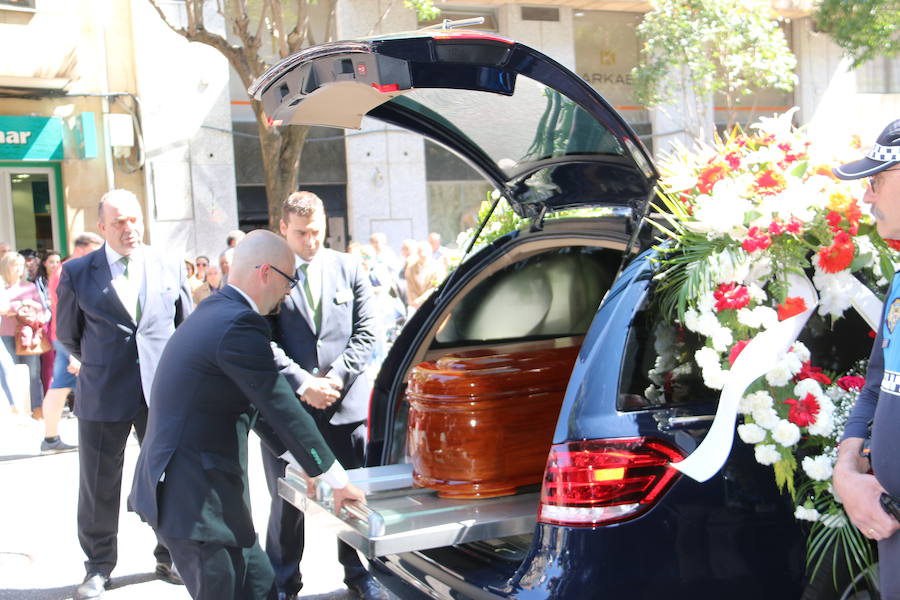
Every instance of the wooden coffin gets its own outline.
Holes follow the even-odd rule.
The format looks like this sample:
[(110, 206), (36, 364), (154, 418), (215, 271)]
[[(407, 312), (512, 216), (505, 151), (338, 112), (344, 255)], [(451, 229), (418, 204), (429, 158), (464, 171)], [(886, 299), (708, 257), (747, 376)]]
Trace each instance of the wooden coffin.
[(412, 461), (414, 482), (420, 486), (436, 489), (442, 497), (481, 498), (514, 494), (517, 487), (540, 483), (565, 391), (579, 348), (571, 346), (505, 354), (477, 351), (447, 355), (434, 362), (422, 362), (414, 368), (409, 378), (406, 396), (409, 407), (407, 446)]

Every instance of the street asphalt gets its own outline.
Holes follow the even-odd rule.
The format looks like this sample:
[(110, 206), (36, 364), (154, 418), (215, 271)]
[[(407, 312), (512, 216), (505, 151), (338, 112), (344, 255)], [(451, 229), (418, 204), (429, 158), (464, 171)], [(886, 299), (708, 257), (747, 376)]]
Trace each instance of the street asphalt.
[[(0, 600), (59, 600), (72, 598), (76, 587), (84, 577), (84, 556), (77, 539), (76, 516), (78, 477), (78, 452), (41, 455), (39, 449), (43, 433), (42, 423), (6, 412), (0, 414)], [(112, 575), (113, 585), (103, 598), (138, 600), (190, 600), (186, 589), (157, 580), (154, 574), (155, 562), (152, 552), (155, 542), (152, 530), (134, 514), (126, 511), (125, 502), (139, 448), (133, 436), (126, 450), (118, 544), (119, 562)], [(337, 561), (335, 537), (314, 520), (307, 527), (307, 543), (301, 569), (305, 576), (301, 597), (313, 600), (340, 600), (355, 598), (342, 583), (342, 571)], [(264, 531), (268, 512), (268, 495), (260, 459), (258, 439), (251, 435), (249, 470), (254, 519), (257, 531)], [(60, 422), (60, 430), (64, 441), (77, 444), (77, 420), (71, 417)]]

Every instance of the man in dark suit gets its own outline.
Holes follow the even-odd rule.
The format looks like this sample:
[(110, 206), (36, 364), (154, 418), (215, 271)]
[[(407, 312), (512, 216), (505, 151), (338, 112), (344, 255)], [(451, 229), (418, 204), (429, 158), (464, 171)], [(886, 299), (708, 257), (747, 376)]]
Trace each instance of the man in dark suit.
[(283, 376), (278, 372), (270, 343), (270, 330), (264, 316), (279, 304), (294, 281), (288, 274), (293, 266), (293, 255), (282, 239), (268, 231), (253, 231), (236, 247), (229, 285), (203, 302), (172, 337), (161, 358), (154, 383), (147, 433), (138, 459), (129, 506), (148, 522), (170, 549), (192, 598), (206, 600), (275, 599), (274, 572), (258, 544), (251, 517), (247, 471), (247, 437), (251, 426), (276, 453), (295, 456), (309, 476), (320, 475), (333, 488), (337, 512), (346, 500), (365, 501), (361, 492), (353, 486)]
[[(106, 243), (98, 250), (65, 263), (58, 289), (57, 338), (81, 364), (77, 383), (75, 413), (78, 419), (80, 475), (77, 519), (79, 540), (86, 555), (86, 578), (76, 591), (75, 599), (98, 598), (109, 585), (109, 577), (117, 561), (117, 533), (124, 451), (132, 426), (141, 441), (146, 427), (147, 403), (156, 366), (166, 342), (192, 306), (182, 259), (167, 260), (142, 242), (144, 230), (141, 208), (135, 195), (126, 190), (112, 190), (100, 199), (98, 228)], [(155, 551), (158, 576), (172, 583), (181, 583), (165, 547), (159, 544)]]
[[(282, 304), (273, 326), (273, 342), (291, 361), (281, 364), (283, 373), (313, 418), (337, 459), (347, 468), (363, 467), (363, 459), (368, 402), (371, 390), (365, 371), (374, 350), (376, 325), (374, 300), (367, 274), (358, 258), (324, 248), (326, 216), (322, 201), (313, 193), (301, 191), (291, 194), (283, 203), (280, 230), (295, 255), (295, 274), (299, 282)], [(299, 565), (304, 545), (303, 514), (277, 495), (277, 479), (284, 474), (285, 462), (273, 454), (263, 451), (263, 462), (271, 497), (271, 506), (265, 548), (275, 570), (280, 598), (293, 598), (302, 586)], [(344, 542), (338, 542), (338, 558), (345, 570), (345, 584), (366, 600), (387, 598), (386, 592), (368, 573), (355, 550)]]

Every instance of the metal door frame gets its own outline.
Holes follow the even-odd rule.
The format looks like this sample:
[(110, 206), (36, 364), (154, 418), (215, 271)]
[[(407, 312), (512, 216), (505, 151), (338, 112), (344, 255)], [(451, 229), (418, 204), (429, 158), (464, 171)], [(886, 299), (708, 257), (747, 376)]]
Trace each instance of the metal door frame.
[(68, 247), (64, 216), (65, 212), (65, 204), (62, 195), (62, 181), (60, 165), (56, 163), (40, 162), (0, 162), (0, 240), (15, 245), (15, 231), (12, 201), (11, 178), (12, 173), (23, 173), (47, 175), (50, 197), (50, 212), (53, 249), (60, 251), (64, 257), (68, 255)]

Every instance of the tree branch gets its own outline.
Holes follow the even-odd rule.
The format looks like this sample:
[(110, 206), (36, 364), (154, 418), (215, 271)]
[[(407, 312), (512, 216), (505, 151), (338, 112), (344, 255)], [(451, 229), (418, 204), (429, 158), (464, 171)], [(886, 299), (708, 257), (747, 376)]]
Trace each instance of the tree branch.
[(158, 4), (156, 0), (149, 0), (149, 2), (156, 11), (164, 23), (174, 32), (178, 34), (186, 37), (187, 33), (183, 28), (179, 28), (170, 22), (165, 14), (161, 8)]

